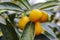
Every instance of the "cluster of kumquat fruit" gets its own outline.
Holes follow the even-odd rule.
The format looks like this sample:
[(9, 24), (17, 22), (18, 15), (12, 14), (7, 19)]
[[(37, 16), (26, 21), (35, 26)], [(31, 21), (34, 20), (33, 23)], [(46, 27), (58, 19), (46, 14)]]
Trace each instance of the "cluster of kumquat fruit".
[(23, 30), (26, 25), (29, 21), (31, 21), (35, 23), (35, 35), (39, 35), (40, 34), (44, 31), (40, 23), (40, 22), (44, 22), (48, 21), (48, 13), (47, 13), (44, 11), (37, 9), (33, 9), (35, 10), (30, 11), (29, 17), (25, 16), (21, 16), (23, 17), (19, 20), (18, 24), (19, 28)]

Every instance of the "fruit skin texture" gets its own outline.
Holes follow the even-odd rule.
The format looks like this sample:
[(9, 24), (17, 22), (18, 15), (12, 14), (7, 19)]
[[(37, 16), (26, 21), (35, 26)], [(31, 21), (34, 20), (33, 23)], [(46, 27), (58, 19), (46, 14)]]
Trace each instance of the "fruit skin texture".
[(35, 34), (36, 36), (41, 34), (43, 31), (44, 33), (44, 31), (40, 23), (41, 22), (36, 22), (35, 25)]
[(48, 19), (49, 17), (47, 12), (43, 11), (41, 11), (43, 15), (42, 16), (40, 19), (40, 22), (44, 22), (48, 21)]
[(19, 20), (18, 25), (18, 27), (23, 30), (26, 25), (30, 20), (29, 17), (25, 16), (24, 16)]
[(34, 22), (38, 21), (41, 17), (42, 16), (42, 12), (40, 11), (41, 10), (35, 9), (31, 11), (29, 17), (32, 22)]

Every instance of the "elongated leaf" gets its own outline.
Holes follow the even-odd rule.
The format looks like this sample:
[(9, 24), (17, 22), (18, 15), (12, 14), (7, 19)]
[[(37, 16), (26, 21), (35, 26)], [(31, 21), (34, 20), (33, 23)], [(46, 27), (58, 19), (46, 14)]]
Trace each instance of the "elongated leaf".
[(4, 35), (3, 34), (0, 28), (0, 37)]
[(46, 32), (43, 34), (51, 40), (56, 40), (54, 37), (47, 32)]
[(19, 0), (27, 9), (31, 10), (31, 7), (28, 1), (29, 0)]
[(31, 6), (33, 10), (34, 9), (40, 8), (40, 6), (44, 3), (38, 3), (36, 4), (35, 4)]
[(4, 25), (0, 23), (0, 27), (2, 31), (5, 38), (5, 40), (19, 40), (19, 39), (16, 32), (15, 31), (12, 25), (7, 21), (6, 20), (7, 25)]
[(34, 24), (30, 22), (26, 25), (26, 26), (21, 37), (21, 40), (34, 40)]
[(8, 2), (2, 2), (4, 3), (0, 3), (0, 9), (11, 10), (22, 11), (23, 13), (23, 11), (18, 5)]
[(49, 26), (57, 28), (58, 31), (60, 31), (60, 26), (59, 26), (55, 23), (50, 23)]
[(39, 3), (32, 6), (32, 8), (33, 8), (37, 9), (35, 8), (41, 9), (45, 9), (51, 7), (58, 6), (60, 3), (60, 2), (56, 1), (58, 2), (53, 1), (49, 1), (44, 3)]
[(57, 38), (55, 34), (52, 30), (53, 29), (49, 28), (49, 26), (47, 24), (43, 23), (42, 24), (43, 29), (47, 31), (54, 39), (55, 40), (57, 40)]
[(1, 15), (0, 17), (0, 23), (6, 25), (6, 21), (5, 20)]
[(0, 10), (0, 15), (4, 12), (8, 11), (6, 10)]

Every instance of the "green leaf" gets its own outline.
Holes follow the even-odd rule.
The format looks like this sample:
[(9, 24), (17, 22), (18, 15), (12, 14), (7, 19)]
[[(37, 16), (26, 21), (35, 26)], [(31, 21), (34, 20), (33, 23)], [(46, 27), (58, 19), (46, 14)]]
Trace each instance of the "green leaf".
[(31, 7), (28, 1), (29, 0), (19, 0), (27, 9), (31, 10)]
[(49, 26), (57, 28), (58, 31), (60, 31), (60, 26), (59, 26), (55, 23), (50, 23)]
[(54, 37), (47, 32), (46, 32), (43, 34), (51, 40), (54, 39), (52, 40), (56, 40)]
[(56, 1), (58, 2), (50, 1), (48, 2), (46, 2), (41, 5), (39, 9), (45, 9), (51, 7), (57, 6), (60, 5), (60, 2)]
[(3, 34), (0, 28), (0, 37), (4, 35)]
[(0, 15), (4, 12), (8, 11), (6, 10), (0, 10)]
[(6, 23), (5, 19), (1, 16), (0, 17), (0, 23), (4, 24), (5, 26), (6, 24)]
[(4, 3), (0, 3), (0, 9), (9, 10), (19, 11), (23, 12), (23, 11), (18, 5), (8, 2), (2, 2)]
[(32, 8), (33, 8), (37, 9), (35, 8), (41, 9), (45, 9), (51, 7), (58, 6), (60, 3), (60, 2), (56, 1), (58, 2), (52, 1), (47, 1), (49, 2), (40, 3), (33, 5)]
[(39, 7), (44, 3), (38, 3), (33, 5), (30, 7), (33, 9), (41, 8)]
[(21, 37), (21, 40), (34, 40), (34, 31), (35, 27), (34, 29), (34, 23), (31, 22), (27, 23), (27, 25), (25, 27)]
[(57, 38), (55, 34), (52, 30), (47, 24), (43, 23), (42, 24), (43, 29), (47, 31), (54, 39), (55, 40), (57, 40)]
[(6, 20), (7, 25), (4, 25), (0, 23), (0, 27), (3, 33), (3, 35), (5, 39), (6, 40), (19, 40), (19, 39), (16, 32), (15, 31), (14, 27)]

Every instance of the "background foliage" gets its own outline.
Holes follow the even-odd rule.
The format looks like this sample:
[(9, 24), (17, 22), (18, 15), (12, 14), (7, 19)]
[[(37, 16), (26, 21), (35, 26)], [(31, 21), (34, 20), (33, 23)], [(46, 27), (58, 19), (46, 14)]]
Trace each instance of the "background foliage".
[[(49, 40), (60, 40), (60, 35), (59, 37), (60, 33), (60, 23), (59, 25), (60, 21), (60, 2), (59, 0), (54, 1), (56, 0), (48, 1), (44, 2), (31, 5), (28, 1), (29, 0), (9, 0), (11, 1), (6, 2), (8, 1), (2, 2), (0, 0), (0, 28), (3, 34), (4, 39), (7, 40), (39, 40), (37, 39), (42, 40), (44, 40), (44, 39)], [(17, 27), (18, 20), (21, 18), (24, 13), (26, 13), (27, 16), (29, 16), (29, 12), (34, 9), (38, 9), (43, 10), (47, 12), (48, 12), (49, 16), (49, 21), (44, 23), (41, 23), (42, 26), (46, 32), (38, 36), (35, 36), (34, 33), (34, 23), (30, 22), (26, 25), (24, 30), (23, 31)], [(59, 16), (57, 16), (58, 14)], [(29, 26), (29, 27), (28, 28), (28, 26)], [(30, 28), (32, 29), (29, 29)], [(30, 31), (30, 32), (29, 33), (29, 31)], [(30, 34), (32, 35), (29, 35)], [(42, 39), (42, 38), (43, 38), (43, 39)]]

